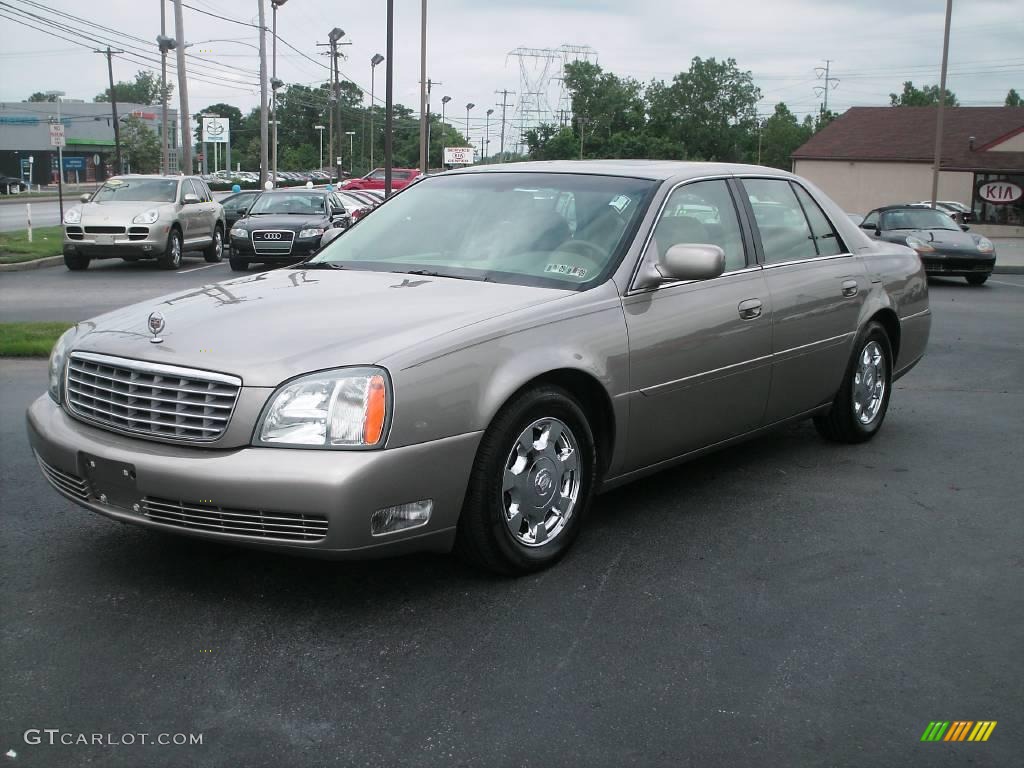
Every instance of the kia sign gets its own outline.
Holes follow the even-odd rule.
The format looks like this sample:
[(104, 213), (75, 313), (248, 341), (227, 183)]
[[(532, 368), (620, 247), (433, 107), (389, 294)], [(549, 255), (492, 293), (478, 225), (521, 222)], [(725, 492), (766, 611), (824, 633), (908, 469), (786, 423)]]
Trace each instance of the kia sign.
[(444, 147), (443, 161), (445, 165), (468, 165), (473, 163), (474, 151), (472, 147)]
[(978, 188), (978, 196), (983, 200), (989, 203), (996, 204), (1007, 204), (1019, 201), (1024, 195), (1024, 191), (1020, 185), (1007, 181), (998, 181), (984, 182)]
[(229, 143), (230, 137), (229, 121), (225, 118), (214, 117), (212, 118), (203, 118), (203, 141), (207, 143)]

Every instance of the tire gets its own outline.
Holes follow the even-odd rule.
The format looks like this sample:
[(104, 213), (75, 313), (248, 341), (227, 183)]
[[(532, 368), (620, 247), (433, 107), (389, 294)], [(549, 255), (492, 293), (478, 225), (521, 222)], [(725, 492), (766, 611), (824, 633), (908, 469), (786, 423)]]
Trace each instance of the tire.
[(124, 262), (129, 263), (135, 263), (139, 261), (139, 258), (136, 256), (125, 256), (121, 257)]
[(223, 231), (219, 224), (215, 228), (212, 243), (203, 252), (205, 261), (209, 263), (219, 263), (223, 261), (224, 244)]
[[(593, 493), (597, 464), (594, 438), (585, 414), (568, 392), (552, 385), (524, 391), (502, 408), (484, 434), (473, 467), (457, 530), (456, 553), (474, 565), (506, 576), (532, 573), (554, 564), (566, 553), (581, 529)], [(560, 507), (564, 516), (553, 512)]]
[(168, 237), (167, 245), (165, 251), (157, 260), (157, 264), (161, 269), (170, 270), (176, 270), (181, 267), (183, 247), (181, 232), (176, 228), (172, 227)]
[(78, 254), (64, 254), (64, 261), (68, 270), (73, 271), (82, 271), (87, 269), (91, 261), (90, 257), (85, 256)]
[(229, 258), (230, 270), (238, 272), (243, 272), (247, 271), (250, 263), (251, 262), (247, 259), (232, 256)]
[(890, 341), (884, 329), (879, 323), (872, 321), (859, 334), (841, 386), (828, 413), (814, 417), (814, 423), (819, 433), (828, 440), (846, 443), (860, 443), (871, 439), (880, 429), (885, 417), (892, 389), (893, 360)]
[(965, 276), (966, 281), (971, 285), (975, 286), (979, 286), (984, 284), (989, 277), (988, 273), (984, 274), (973, 274)]

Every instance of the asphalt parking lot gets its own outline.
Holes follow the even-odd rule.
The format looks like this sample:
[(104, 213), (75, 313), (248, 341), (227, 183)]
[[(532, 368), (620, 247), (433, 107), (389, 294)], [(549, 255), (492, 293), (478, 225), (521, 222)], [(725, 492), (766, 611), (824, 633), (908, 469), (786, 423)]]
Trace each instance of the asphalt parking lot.
[[(981, 289), (953, 280), (932, 282), (933, 336), (925, 361), (897, 384), (886, 424), (876, 441), (855, 447), (826, 444), (804, 423), (601, 496), (572, 554), (552, 571), (512, 581), (484, 576), (447, 557), (421, 556), (365, 564), (309, 561), (213, 545), (121, 526), (65, 502), (45, 484), (26, 445), (23, 410), (45, 387), (45, 362), (0, 361), (0, 465), (2, 469), (0, 753), (14, 750), (10, 765), (483, 766), (1018, 766), (1024, 745), (1024, 557), (1020, 475), (1024, 448), (1024, 276), (997, 275)], [(74, 733), (203, 733), (203, 744), (193, 746), (26, 745), (24, 731), (48, 728)], [(986, 743), (921, 743), (921, 734), (932, 720), (995, 720), (999, 723)], [(145, 276), (156, 295), (191, 279), (186, 271)], [(73, 276), (91, 281), (103, 288), (104, 268)], [(17, 293), (2, 277), (4, 314)], [(190, 274), (207, 282), (225, 267)]]

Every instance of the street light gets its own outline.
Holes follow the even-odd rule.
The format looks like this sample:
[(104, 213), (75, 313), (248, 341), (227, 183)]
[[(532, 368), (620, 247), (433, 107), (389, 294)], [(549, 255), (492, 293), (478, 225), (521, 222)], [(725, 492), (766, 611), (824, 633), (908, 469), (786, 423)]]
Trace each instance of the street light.
[(323, 161), (323, 132), (325, 129), (325, 125), (314, 125), (314, 129), (319, 132), (320, 146), (320, 160), (319, 169), (322, 170), (324, 166)]
[(489, 143), (489, 120), (490, 116), (494, 113), (494, 109), (492, 108), (486, 111), (485, 124), (485, 137), (483, 151), (483, 155), (485, 159), (488, 151)]
[(346, 131), (345, 134), (349, 136), (350, 140), (350, 171), (354, 171), (354, 139), (355, 131)]
[(374, 115), (373, 111), (375, 104), (374, 88), (375, 84), (375, 68), (384, 61), (384, 57), (380, 54), (376, 52), (370, 60), (371, 66), (371, 93), (370, 116), (370, 170), (374, 170)]
[(272, 138), (272, 166), (275, 185), (278, 179), (278, 135), (276, 105), (276, 91), (284, 84), (276, 76), (277, 21), (277, 12), (279, 7), (287, 2), (287, 0), (271, 0), (272, 10), (272, 71), (271, 82), (272, 94), (271, 111), (274, 120)]
[(465, 135), (467, 143), (471, 145), (470, 141), (469, 120), (469, 111), (477, 105), (471, 102), (466, 104), (466, 133)]

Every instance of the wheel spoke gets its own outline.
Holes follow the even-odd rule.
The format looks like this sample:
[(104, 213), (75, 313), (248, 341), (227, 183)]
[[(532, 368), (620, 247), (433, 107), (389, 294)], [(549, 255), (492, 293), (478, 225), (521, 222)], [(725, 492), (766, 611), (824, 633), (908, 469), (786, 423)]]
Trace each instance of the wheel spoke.
[(571, 449), (559, 455), (558, 458), (562, 466), (564, 472), (571, 472), (576, 470), (579, 465), (577, 452)]
[(548, 538), (548, 532), (544, 520), (542, 519), (534, 524), (530, 525), (529, 532), (534, 541), (535, 544), (541, 544)]

